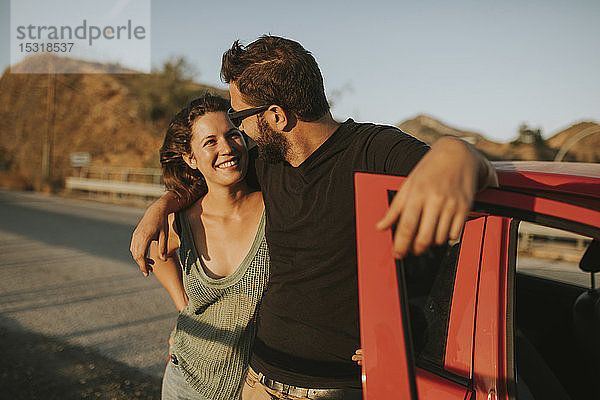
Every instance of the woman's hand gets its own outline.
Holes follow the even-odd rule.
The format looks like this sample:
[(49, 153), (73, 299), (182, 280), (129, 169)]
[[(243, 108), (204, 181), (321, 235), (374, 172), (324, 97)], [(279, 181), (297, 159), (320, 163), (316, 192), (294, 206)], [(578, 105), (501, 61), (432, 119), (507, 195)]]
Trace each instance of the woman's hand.
[(356, 350), (355, 354), (352, 356), (352, 360), (356, 362), (360, 366), (362, 366), (363, 356), (363, 348)]

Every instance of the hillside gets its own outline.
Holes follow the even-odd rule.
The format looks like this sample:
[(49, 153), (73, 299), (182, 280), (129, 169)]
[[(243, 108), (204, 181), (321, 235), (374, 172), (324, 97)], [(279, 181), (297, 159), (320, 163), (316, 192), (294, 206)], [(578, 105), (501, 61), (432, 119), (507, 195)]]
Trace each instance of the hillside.
[(417, 117), (405, 121), (397, 126), (402, 130), (431, 145), (437, 141), (441, 136), (454, 136), (459, 137), (470, 143), (484, 153), (489, 158), (494, 160), (503, 159), (502, 155), (505, 153), (509, 146), (508, 144), (490, 141), (481, 134), (474, 132), (466, 131), (451, 127), (429, 116), (423, 115), (418, 115)]
[(114, 73), (138, 73), (135, 71), (116, 64), (108, 64), (97, 62), (92, 62), (66, 57), (62, 57), (52, 53), (39, 53), (31, 56), (19, 63), (14, 65), (9, 68), (11, 73), (16, 74), (36, 72), (51, 72), (59, 70), (63, 73), (68, 74), (82, 73), (85, 74), (94, 74), (103, 73), (107, 74)]
[[(156, 112), (167, 107), (162, 104), (169, 101), (171, 110), (177, 110), (192, 98), (206, 91), (227, 93), (210, 87), (158, 73), (146, 74), (20, 74), (5, 72), (0, 79), (0, 185), (42, 189), (49, 186), (60, 187), (64, 178), (72, 173), (69, 158), (71, 152), (89, 152), (92, 156), (92, 166), (149, 167), (158, 167), (158, 149), (170, 117)], [(65, 62), (78, 65), (79, 69), (99, 68), (103, 65), (68, 59), (52, 58), (43, 60), (34, 57), (23, 62)], [(45, 183), (41, 173), (43, 153), (50, 154), (51, 181)], [(12, 69), (28, 68), (22, 65)]]
[(593, 122), (581, 122), (555, 134), (548, 139), (530, 143), (522, 140), (518, 137), (510, 143), (500, 143), (489, 140), (479, 133), (457, 129), (443, 123), (429, 116), (421, 115), (398, 124), (399, 128), (429, 144), (435, 143), (440, 137), (448, 135), (460, 137), (473, 145), (493, 160), (553, 160), (561, 147), (570, 140), (575, 140), (577, 135), (587, 135), (574, 144), (564, 159), (565, 161), (600, 162), (600, 124)]
[(569, 150), (564, 160), (570, 160), (574, 159), (585, 162), (600, 162), (600, 124), (593, 122), (581, 122), (573, 125), (549, 138), (546, 142), (554, 149), (558, 150), (565, 144)]

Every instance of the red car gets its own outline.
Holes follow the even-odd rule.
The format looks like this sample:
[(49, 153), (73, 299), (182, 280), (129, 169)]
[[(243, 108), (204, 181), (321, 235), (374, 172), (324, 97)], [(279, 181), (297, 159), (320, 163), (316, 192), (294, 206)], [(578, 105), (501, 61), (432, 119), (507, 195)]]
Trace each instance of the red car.
[(404, 178), (358, 172), (355, 176), (361, 331), (363, 354), (363, 386), (365, 399), (454, 399), (458, 400), (525, 399), (599, 399), (600, 361), (600, 291), (594, 287), (594, 272), (600, 271), (600, 164), (517, 162), (495, 163), (501, 188), (488, 189), (478, 195), (460, 240), (430, 249), (422, 256), (409, 256), (400, 262), (392, 258), (392, 234), (377, 231), (375, 227)]

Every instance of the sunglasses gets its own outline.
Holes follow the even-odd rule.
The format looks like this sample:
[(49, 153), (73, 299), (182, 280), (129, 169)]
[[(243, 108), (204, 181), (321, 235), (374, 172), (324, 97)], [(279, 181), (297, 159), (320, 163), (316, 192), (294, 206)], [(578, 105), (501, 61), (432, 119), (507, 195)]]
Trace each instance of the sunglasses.
[(258, 106), (260, 107), (255, 107), (239, 111), (236, 111), (231, 108), (227, 111), (227, 115), (235, 127), (239, 127), (244, 119), (253, 115), (255, 115), (268, 109), (271, 106)]

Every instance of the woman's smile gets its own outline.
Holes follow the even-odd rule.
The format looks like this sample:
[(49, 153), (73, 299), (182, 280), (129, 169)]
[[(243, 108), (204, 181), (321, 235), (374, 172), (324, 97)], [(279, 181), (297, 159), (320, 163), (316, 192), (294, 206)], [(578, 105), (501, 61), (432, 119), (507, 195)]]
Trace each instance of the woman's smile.
[(216, 165), (216, 168), (223, 169), (227, 169), (233, 167), (234, 167), (237, 169), (238, 164), (239, 166), (239, 158), (235, 157), (226, 161), (221, 162)]

